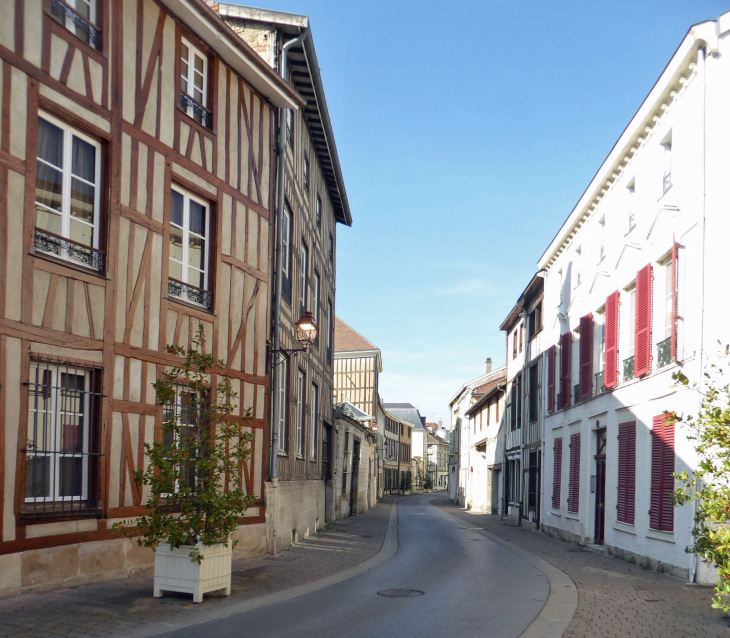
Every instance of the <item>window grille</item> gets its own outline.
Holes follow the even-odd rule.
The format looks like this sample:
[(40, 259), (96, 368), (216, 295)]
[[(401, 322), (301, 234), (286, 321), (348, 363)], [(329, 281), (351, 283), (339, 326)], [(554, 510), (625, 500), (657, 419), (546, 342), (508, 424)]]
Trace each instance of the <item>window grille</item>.
[(51, 16), (82, 40), (97, 50), (101, 50), (101, 31), (91, 23), (95, 20), (96, 6), (95, 0), (69, 0), (65, 3), (58, 0), (51, 0)]
[(29, 382), (29, 412), (27, 440), (24, 450), (26, 481), (25, 499), (21, 511), (22, 517), (34, 519), (47, 517), (100, 516), (103, 512), (103, 504), (100, 500), (100, 435), (103, 376), (102, 368), (93, 364), (60, 360), (56, 357), (38, 356), (31, 362)]

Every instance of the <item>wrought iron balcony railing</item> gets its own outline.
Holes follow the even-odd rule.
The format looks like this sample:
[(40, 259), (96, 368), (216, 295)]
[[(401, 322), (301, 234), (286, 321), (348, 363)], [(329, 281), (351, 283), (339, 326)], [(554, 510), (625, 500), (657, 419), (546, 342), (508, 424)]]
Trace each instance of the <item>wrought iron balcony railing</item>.
[(60, 0), (52, 0), (51, 5), (51, 13), (54, 18), (63, 25), (67, 26), (69, 22), (73, 25), (76, 35), (86, 42), (95, 49), (101, 50), (101, 31), (80, 15), (69, 6)]
[(170, 278), (168, 281), (168, 294), (181, 299), (203, 307), (209, 310), (212, 306), (212, 293), (183, 282)]
[(671, 363), (672, 359), (671, 354), (671, 337), (670, 337), (661, 342), (657, 343), (657, 368), (663, 367)]
[(634, 356), (628, 358), (623, 361), (623, 381), (627, 381), (634, 378)]
[(205, 108), (184, 92), (182, 92), (180, 103), (183, 110), (190, 115), (193, 119), (207, 128), (212, 128), (212, 113)]
[(104, 271), (104, 254), (103, 252), (54, 234), (36, 227), (34, 237), (34, 246), (35, 250), (62, 258), (89, 268), (100, 273)]
[(593, 394), (594, 396), (603, 393), (606, 389), (604, 386), (604, 372), (602, 371), (594, 374), (594, 381)]

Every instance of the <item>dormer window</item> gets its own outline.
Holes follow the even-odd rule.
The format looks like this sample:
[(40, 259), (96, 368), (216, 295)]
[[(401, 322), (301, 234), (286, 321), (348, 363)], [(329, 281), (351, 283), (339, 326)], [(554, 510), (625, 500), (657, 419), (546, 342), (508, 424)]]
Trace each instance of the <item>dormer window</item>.
[(183, 38), (181, 44), (181, 108), (192, 118), (199, 123), (208, 128), (212, 128), (212, 115), (208, 108), (208, 57), (187, 40)]

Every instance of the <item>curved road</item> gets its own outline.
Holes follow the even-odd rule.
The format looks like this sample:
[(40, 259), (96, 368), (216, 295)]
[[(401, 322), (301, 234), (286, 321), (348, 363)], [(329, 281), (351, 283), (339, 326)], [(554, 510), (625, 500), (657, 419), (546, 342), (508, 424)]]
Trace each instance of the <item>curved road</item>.
[[(530, 563), (479, 534), (454, 517), (429, 504), (434, 494), (398, 499), (398, 549), (395, 555), (383, 565), (343, 582), (294, 598), (228, 617), (180, 629), (164, 636), (223, 638), (245, 636), (268, 638), (299, 638), (303, 636), (348, 638), (394, 636), (399, 638), (453, 636), (466, 637), (517, 638), (542, 610), (551, 589), (545, 575)], [(423, 591), (425, 595), (409, 598), (390, 598), (377, 595), (378, 591), (387, 589), (413, 589)]]

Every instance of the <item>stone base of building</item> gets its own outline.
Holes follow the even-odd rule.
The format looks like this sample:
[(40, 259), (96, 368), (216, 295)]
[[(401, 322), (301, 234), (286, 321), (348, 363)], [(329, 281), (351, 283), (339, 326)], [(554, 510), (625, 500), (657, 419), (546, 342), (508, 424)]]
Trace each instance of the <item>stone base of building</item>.
[(323, 480), (287, 481), (266, 482), (266, 546), (269, 554), (276, 554), (288, 548), (294, 543), (309, 537), (323, 527), (325, 522), (325, 484)]
[[(659, 573), (666, 573), (682, 579), (687, 580), (689, 576), (689, 568), (683, 567), (660, 561), (645, 555), (611, 545), (603, 545), (604, 551), (607, 555), (636, 564), (646, 569), (650, 569)], [(584, 546), (589, 545), (592, 539), (588, 537), (566, 531), (556, 527), (543, 524), (541, 527), (543, 532), (550, 536), (566, 542), (570, 542)]]

